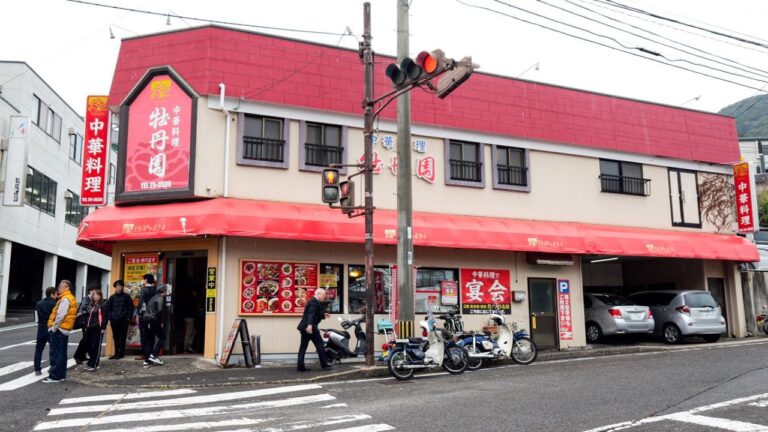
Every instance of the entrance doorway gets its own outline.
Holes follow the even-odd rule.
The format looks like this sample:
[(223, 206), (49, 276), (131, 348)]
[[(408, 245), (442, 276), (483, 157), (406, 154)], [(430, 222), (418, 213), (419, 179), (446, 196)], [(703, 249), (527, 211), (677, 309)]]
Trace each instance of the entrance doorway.
[(167, 265), (167, 283), (171, 285), (171, 294), (166, 306), (170, 312), (166, 318), (166, 351), (171, 354), (188, 353), (203, 353), (205, 330), (205, 291), (207, 279), (207, 257), (204, 251), (198, 252), (185, 252), (166, 255)]
[(556, 305), (556, 279), (528, 278), (528, 289), (530, 320), (531, 336), (536, 345), (542, 349), (556, 349), (558, 346), (558, 335)]
[[(718, 305), (720, 306), (723, 317), (728, 324), (728, 318), (727, 314), (728, 306), (726, 301), (725, 288), (725, 282), (723, 278), (707, 278), (707, 287), (710, 293)], [(726, 323), (726, 334), (728, 334), (728, 327)]]

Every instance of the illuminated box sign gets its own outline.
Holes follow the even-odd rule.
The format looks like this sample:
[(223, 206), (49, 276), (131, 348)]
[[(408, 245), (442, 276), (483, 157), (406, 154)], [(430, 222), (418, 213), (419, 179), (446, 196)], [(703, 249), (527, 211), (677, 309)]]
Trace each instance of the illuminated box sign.
[(196, 121), (196, 94), (169, 68), (159, 68), (150, 70), (126, 99), (120, 110), (120, 144), (117, 201), (160, 200), (189, 197), (194, 193), (194, 164)]
[(110, 115), (107, 105), (108, 96), (88, 96), (87, 101), (82, 166), (82, 178), (80, 204), (84, 206), (100, 206), (106, 204), (105, 195), (107, 185), (106, 181), (107, 177), (109, 147)]

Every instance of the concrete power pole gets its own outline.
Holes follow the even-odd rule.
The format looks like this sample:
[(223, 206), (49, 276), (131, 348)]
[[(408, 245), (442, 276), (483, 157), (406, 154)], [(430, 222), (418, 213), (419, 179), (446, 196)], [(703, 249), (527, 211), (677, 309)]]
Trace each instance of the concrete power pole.
[[(398, 97), (397, 106), (397, 153), (398, 161), (397, 184), (398, 232), (397, 262), (398, 297), (398, 317), (400, 323), (398, 333), (400, 337), (413, 337), (414, 307), (413, 267), (412, 196), (411, 122), (410, 93), (406, 92)], [(409, 55), (409, 0), (397, 0), (397, 48), (398, 64)]]
[(371, 16), (370, 3), (366, 2), (364, 6), (364, 31), (361, 52), (365, 66), (364, 71), (365, 92), (364, 97), (364, 171), (365, 193), (364, 201), (365, 213), (365, 271), (366, 293), (366, 338), (369, 342), (366, 347), (365, 357), (367, 366), (375, 366), (374, 349), (374, 324), (375, 288), (373, 269), (374, 253), (373, 230), (373, 188), (372, 143), (374, 115), (373, 110), (373, 71), (374, 67), (373, 52), (371, 46)]

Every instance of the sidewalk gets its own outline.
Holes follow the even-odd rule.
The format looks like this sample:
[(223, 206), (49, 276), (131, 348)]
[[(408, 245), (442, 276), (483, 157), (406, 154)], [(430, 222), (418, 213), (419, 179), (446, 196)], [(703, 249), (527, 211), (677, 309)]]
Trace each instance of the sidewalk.
[[(67, 378), (85, 385), (104, 387), (168, 388), (183, 387), (212, 387), (219, 386), (315, 383), (383, 377), (390, 376), (385, 364), (367, 368), (362, 358), (342, 360), (342, 364), (329, 371), (321, 371), (315, 360), (308, 358), (308, 365), (312, 370), (303, 374), (295, 370), (295, 354), (263, 356), (261, 368), (232, 367), (225, 369), (219, 368), (214, 361), (191, 355), (164, 356), (164, 366), (143, 367), (141, 361), (128, 357), (118, 361), (102, 358), (98, 372), (86, 372), (79, 366), (70, 371)], [(768, 344), (768, 338), (749, 338), (745, 339), (728, 339), (714, 344), (690, 342), (672, 346), (659, 343), (640, 342), (628, 345), (608, 344), (590, 345), (583, 349), (570, 351), (540, 351), (536, 363), (560, 360), (606, 356), (693, 350), (712, 348), (724, 348), (758, 344)], [(512, 361), (493, 362), (490, 367), (507, 364)]]

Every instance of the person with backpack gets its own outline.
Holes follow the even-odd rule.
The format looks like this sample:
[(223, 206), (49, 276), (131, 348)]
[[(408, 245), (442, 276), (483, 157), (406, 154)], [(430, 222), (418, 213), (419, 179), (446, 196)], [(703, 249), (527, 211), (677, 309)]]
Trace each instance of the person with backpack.
[[(154, 345), (154, 339), (148, 339), (149, 331), (146, 327), (146, 323), (149, 322), (142, 319), (148, 304), (155, 294), (157, 290), (154, 276), (149, 273), (143, 276), (143, 286), (140, 291), (138, 308), (138, 314), (140, 337), (140, 341), (143, 353), (148, 345), (151, 349)], [(137, 359), (146, 359), (146, 356), (138, 356)]]
[(148, 367), (154, 365), (163, 365), (164, 363), (159, 357), (159, 353), (165, 341), (165, 333), (162, 325), (165, 302), (165, 297), (167, 293), (167, 288), (164, 286), (158, 288), (156, 294), (145, 304), (144, 311), (140, 319), (142, 330), (142, 337), (144, 341), (143, 349), (144, 357), (143, 367)]
[(48, 287), (45, 292), (45, 298), (37, 302), (35, 307), (37, 318), (38, 329), (37, 334), (34, 358), (34, 369), (36, 377), (42, 375), (41, 365), (43, 352), (51, 334), (48, 331), (48, 322), (51, 314), (56, 304), (57, 296), (57, 289), (54, 287)]
[(101, 345), (108, 320), (107, 311), (103, 299), (101, 289), (95, 288), (91, 290), (91, 302), (86, 310), (87, 317), (83, 328), (85, 344), (87, 349), (89, 359), (87, 365), (83, 370), (92, 372), (97, 369), (100, 357)]
[(109, 358), (113, 360), (124, 358), (127, 336), (129, 322), (133, 317), (133, 310), (134, 306), (130, 295), (124, 292), (124, 282), (121, 280), (116, 280), (113, 285), (115, 290), (113, 295), (110, 296), (106, 303), (106, 307), (109, 317), (110, 324), (115, 347), (115, 354)]

